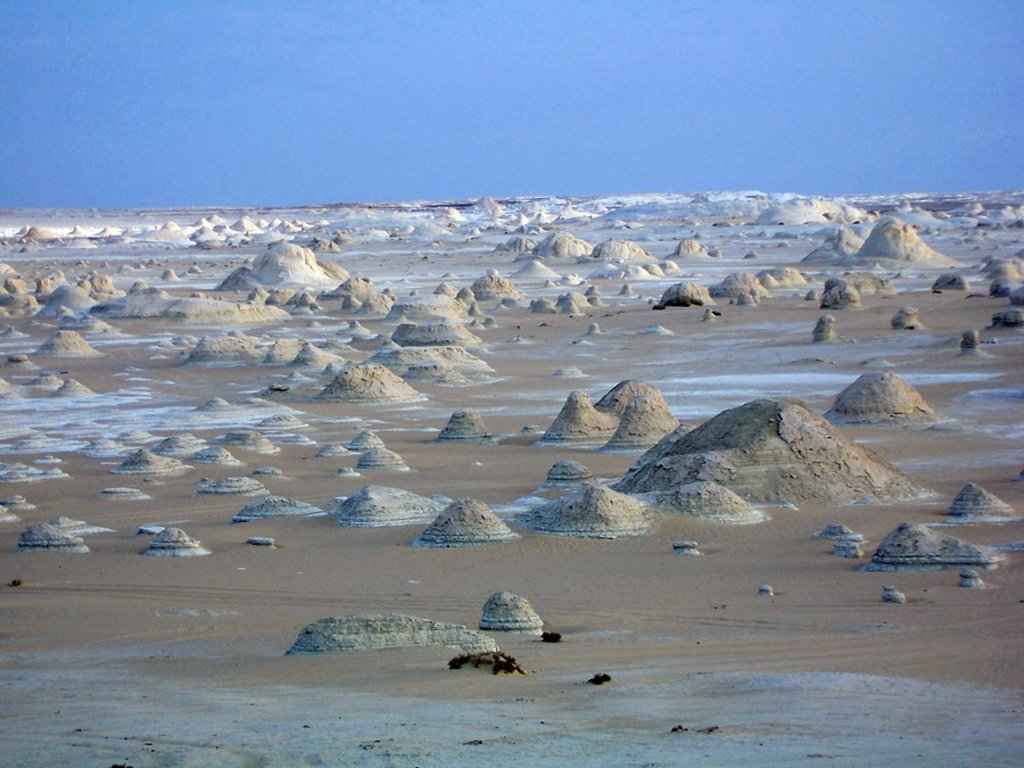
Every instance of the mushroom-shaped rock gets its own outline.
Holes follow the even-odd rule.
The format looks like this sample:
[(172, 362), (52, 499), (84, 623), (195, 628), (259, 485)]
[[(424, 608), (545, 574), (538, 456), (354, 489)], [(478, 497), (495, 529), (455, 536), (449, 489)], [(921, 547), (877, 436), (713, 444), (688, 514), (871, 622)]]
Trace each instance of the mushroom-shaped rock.
[(660, 494), (656, 497), (659, 508), (671, 512), (711, 521), (738, 524), (761, 523), (765, 518), (764, 514), (754, 508), (746, 501), (728, 488), (713, 482), (699, 481), (681, 485), (664, 494)]
[(89, 548), (81, 537), (63, 530), (56, 526), (46, 523), (31, 526), (21, 533), (16, 547), (16, 551), (56, 551), (78, 553), (89, 553)]
[(935, 421), (935, 413), (924, 400), (920, 393), (895, 373), (887, 371), (880, 373), (875, 372), (864, 374), (837, 395), (830, 409), (824, 417), (835, 424), (868, 423), (909, 423)]
[(993, 494), (973, 482), (969, 482), (962, 487), (945, 513), (947, 515), (963, 517), (996, 516), (1008, 516), (1014, 513), (1013, 508)]
[(432, 522), (452, 500), (439, 497), (425, 497), (403, 489), (372, 485), (368, 485), (344, 500), (331, 512), (340, 526), (351, 527), (380, 527), (410, 525), (422, 525)]
[(418, 617), (398, 614), (359, 614), (346, 616), (322, 618), (306, 626), (286, 654), (358, 651), (425, 646), (442, 646), (455, 648), (465, 653), (496, 652), (498, 648), (494, 640), (486, 635), (461, 625), (438, 622)]
[(995, 568), (1002, 556), (985, 548), (961, 540), (920, 524), (904, 523), (887, 535), (879, 545), (870, 562), (862, 568), (867, 571), (927, 570), (967, 566), (986, 569)]
[(535, 509), (517, 516), (517, 522), (538, 532), (585, 538), (612, 539), (622, 537), (642, 535), (649, 530), (651, 523), (650, 515), (643, 503), (633, 498), (603, 486), (589, 484), (566, 497), (545, 504)]
[(288, 497), (276, 496), (266, 496), (248, 502), (232, 519), (232, 523), (243, 523), (268, 517), (285, 516), (292, 516), (307, 517), (321, 514), (323, 510), (312, 505)]
[(618, 426), (618, 418), (613, 414), (603, 412), (597, 409), (588, 395), (584, 391), (576, 390), (571, 392), (557, 417), (545, 432), (539, 442), (543, 443), (562, 442), (592, 442), (610, 439)]
[(148, 556), (182, 557), (210, 555), (210, 551), (202, 546), (198, 540), (190, 536), (183, 530), (173, 527), (165, 527), (153, 537), (148, 547), (142, 554)]
[(542, 635), (543, 622), (527, 599), (506, 591), (493, 593), (484, 604), (478, 628), (484, 630), (510, 632), (532, 635)]
[(413, 543), (413, 546), (437, 548), (447, 548), (482, 545), (503, 542), (519, 538), (483, 501), (466, 498), (451, 503), (434, 519)]
[(979, 349), (980, 339), (980, 334), (977, 330), (971, 329), (963, 331), (959, 345), (960, 354), (966, 356), (976, 356), (981, 354)]
[(485, 424), (481, 415), (475, 410), (464, 409), (455, 411), (437, 437), (437, 441), (459, 440), (464, 441), (483, 441), (490, 440), (493, 436)]
[(869, 497), (884, 501), (911, 498), (921, 491), (907, 476), (849, 438), (797, 399), (762, 399), (726, 410), (694, 429), (678, 428), (641, 456), (614, 488), (624, 493), (666, 493), (681, 484), (705, 480), (718, 482), (752, 503), (842, 503)]
[(410, 386), (401, 378), (382, 365), (378, 364), (363, 364), (350, 367), (340, 373), (316, 395), (318, 399), (348, 402), (378, 403), (391, 402), (409, 402), (425, 399), (422, 395)]

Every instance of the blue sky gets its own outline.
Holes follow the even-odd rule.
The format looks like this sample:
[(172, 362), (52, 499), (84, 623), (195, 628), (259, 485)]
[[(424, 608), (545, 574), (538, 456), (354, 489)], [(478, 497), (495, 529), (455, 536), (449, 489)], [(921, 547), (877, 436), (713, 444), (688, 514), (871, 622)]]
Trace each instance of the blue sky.
[(1020, 189), (1024, 181), (1024, 1), (974, 2), (910, 1), (618, 2), (258, 2), (159, 2), (0, 0), (0, 207), (144, 207), (190, 205), (278, 205), (540, 194), (585, 194), (747, 189), (823, 194)]

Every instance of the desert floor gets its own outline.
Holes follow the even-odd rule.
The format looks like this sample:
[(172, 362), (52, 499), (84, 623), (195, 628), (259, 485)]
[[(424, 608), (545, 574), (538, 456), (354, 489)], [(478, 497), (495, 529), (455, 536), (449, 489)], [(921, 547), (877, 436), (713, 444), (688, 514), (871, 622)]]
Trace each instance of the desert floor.
[[(980, 591), (959, 588), (957, 571), (866, 573), (810, 535), (834, 520), (865, 534), (867, 554), (900, 522), (948, 523), (942, 512), (965, 482), (977, 482), (1024, 514), (1024, 337), (1019, 329), (987, 329), (1008, 301), (990, 298), (978, 266), (985, 255), (1011, 256), (1023, 247), (1021, 229), (972, 230), (970, 220), (937, 219), (928, 243), (960, 261), (973, 289), (932, 293), (936, 269), (885, 270), (897, 293), (865, 296), (863, 309), (834, 311), (840, 341), (814, 345), (810, 332), (823, 310), (803, 295), (840, 269), (802, 265), (810, 285), (776, 290), (756, 307), (717, 302), (722, 317), (706, 323), (700, 307), (650, 309), (666, 286), (686, 279), (710, 285), (730, 273), (794, 265), (821, 241), (817, 226), (768, 227), (741, 218), (729, 228), (662, 218), (622, 230), (610, 213), (550, 225), (595, 241), (633, 237), (660, 259), (694, 232), (726, 253), (718, 261), (678, 262), (682, 272), (648, 280), (592, 279), (604, 301), (580, 316), (530, 314), (528, 299), (563, 294), (570, 286), (513, 278), (527, 299), (514, 308), (483, 304), (496, 327), (474, 329), (493, 375), (458, 386), (416, 381), (423, 402), (387, 406), (336, 404), (297, 396), (253, 405), (245, 401), (291, 371), (267, 365), (186, 365), (160, 341), (234, 330), (160, 320), (111, 320), (116, 331), (85, 336), (103, 357), (55, 358), (34, 353), (58, 326), (57, 318), (3, 317), (15, 332), (0, 337), (0, 354), (27, 354), (38, 367), (81, 382), (98, 394), (77, 399), (27, 395), (0, 401), (0, 461), (63, 469), (69, 478), (0, 485), (0, 497), (19, 493), (36, 507), (0, 527), (0, 745), (5, 765), (237, 766), (534, 764), (659, 765), (1020, 765), (1024, 758), (1024, 664), (1019, 653), (1024, 611), (1024, 528), (1020, 520), (971, 522), (942, 529), (978, 545), (1001, 545), (1006, 558)], [(587, 447), (533, 445), (573, 388), (598, 397), (621, 379), (641, 378), (659, 387), (679, 421), (694, 424), (756, 397), (797, 397), (822, 414), (840, 390), (870, 370), (894, 370), (916, 387), (941, 418), (930, 426), (848, 426), (842, 430), (934, 492), (912, 502), (766, 508), (768, 521), (743, 527), (665, 515), (650, 535), (621, 541), (583, 540), (524, 531), (516, 542), (440, 551), (409, 546), (422, 527), (342, 528), (329, 516), (230, 523), (247, 498), (196, 495), (199, 478), (238, 476), (271, 465), (284, 474), (260, 478), (269, 491), (329, 509), (370, 482), (451, 497), (475, 496), (505, 516), (529, 504), (556, 459), (579, 460), (603, 480), (622, 476), (640, 453), (603, 453)], [(519, 677), (447, 668), (448, 648), (285, 657), (301, 627), (322, 616), (394, 611), (475, 627), (485, 599), (501, 589), (527, 597), (562, 643), (498, 634), (499, 644), (532, 673)], [(463, 288), (491, 267), (508, 276), (522, 264), (493, 250), (513, 229), (360, 239), (358, 221), (300, 209), (264, 217), (326, 219), (356, 232), (355, 243), (322, 257), (399, 294), (431, 292), (442, 280)], [(134, 243), (79, 249), (67, 245), (4, 246), (0, 259), (28, 279), (59, 268), (69, 279), (93, 269), (110, 275), (122, 291), (141, 278), (176, 295), (207, 291), (264, 245), (206, 251)], [(277, 440), (281, 453), (266, 456), (234, 451), (245, 467), (204, 466), (148, 480), (109, 474), (120, 459), (83, 456), (80, 449), (89, 440), (147, 430), (159, 438), (185, 431), (207, 440), (286, 411), (308, 423), (303, 442)], [(388, 338), (395, 323), (342, 313), (336, 300), (282, 324), (239, 328), (265, 341), (284, 336), (343, 340), (350, 319)], [(413, 471), (336, 476), (357, 457), (317, 458), (318, 446), (346, 440), (372, 427)], [(8, 212), (0, 224), (99, 227), (192, 220), (207, 212)], [(90, 554), (14, 552), (20, 531), (62, 514), (111, 531), (86, 536)], [(149, 558), (140, 524), (178, 525), (214, 552), (207, 558)], [(433, 442), (452, 411), (476, 408), (499, 439), (485, 445)], [(238, 404), (237, 411), (205, 423), (191, 410), (216, 395)], [(924, 329), (896, 332), (889, 318), (903, 305), (917, 306)], [(964, 329), (982, 329), (982, 356), (960, 356), (957, 344)], [(101, 490), (126, 484), (146, 491), (149, 501), (111, 501)], [(704, 557), (679, 557), (671, 545), (680, 538), (699, 541)], [(0, 364), (0, 376), (19, 386), (38, 373)], [(909, 598), (903, 606), (880, 601), (882, 585), (894, 584)], [(365, 359), (381, 342), (355, 340), (345, 358)], [(21, 452), (16, 444), (30, 435), (51, 438), (44, 448)], [(250, 536), (273, 536), (277, 550), (249, 546)], [(555, 270), (585, 276), (589, 266), (566, 263)], [(553, 377), (565, 366), (579, 367), (585, 378)], [(612, 676), (607, 686), (585, 684), (598, 671)], [(160, 282), (170, 265), (184, 280)], [(627, 281), (640, 297), (616, 296)], [(758, 596), (761, 583), (773, 585), (774, 597)]]

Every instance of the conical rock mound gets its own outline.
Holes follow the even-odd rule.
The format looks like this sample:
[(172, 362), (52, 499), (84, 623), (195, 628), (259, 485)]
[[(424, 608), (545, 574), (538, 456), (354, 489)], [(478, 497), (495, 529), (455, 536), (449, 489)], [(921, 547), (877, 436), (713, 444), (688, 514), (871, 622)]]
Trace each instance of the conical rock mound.
[(282, 241), (270, 245), (256, 260), (251, 268), (242, 267), (229, 274), (216, 290), (246, 290), (259, 285), (274, 286), (289, 284), (323, 287), (336, 285), (349, 278), (349, 273), (344, 268), (332, 264), (319, 262), (311, 249), (292, 243)]
[(580, 485), (595, 478), (593, 473), (582, 463), (571, 460), (558, 460), (550, 468), (546, 476), (546, 483), (550, 485)]
[(532, 635), (542, 635), (543, 622), (527, 599), (506, 591), (493, 593), (484, 604), (479, 626), (483, 630), (513, 632)]
[(958, 493), (945, 514), (953, 516), (969, 517), (982, 516), (1006, 516), (1014, 514), (1013, 508), (990, 492), (972, 482), (968, 482)]
[(340, 503), (331, 513), (336, 518), (339, 525), (347, 527), (380, 527), (410, 525), (422, 525), (432, 522), (452, 500), (425, 497), (403, 489), (382, 486), (368, 485)]
[(897, 422), (901, 423), (934, 421), (935, 413), (916, 390), (895, 373), (887, 371), (880, 373), (866, 373), (838, 394), (825, 418), (836, 424)]
[(576, 390), (571, 392), (557, 417), (546, 431), (539, 442), (599, 441), (611, 438), (618, 426), (618, 420), (615, 415), (601, 412), (594, 405), (590, 397), (583, 391)]
[(650, 516), (645, 507), (640, 501), (603, 486), (585, 485), (582, 489), (566, 497), (550, 502), (517, 517), (517, 522), (540, 532), (585, 538), (611, 539), (644, 534), (650, 529)]
[(977, 546), (919, 524), (903, 523), (883, 539), (871, 560), (862, 570), (871, 571), (928, 570), (966, 566), (981, 568), (994, 568), (1001, 557), (985, 548)]
[(467, 409), (455, 411), (444, 428), (443, 428), (435, 440), (440, 441), (459, 440), (466, 441), (482, 441), (489, 440), (493, 435), (486, 426), (481, 415), (476, 411)]
[(94, 357), (103, 355), (95, 349), (77, 332), (73, 330), (58, 330), (36, 350), (36, 354), (47, 356), (66, 357)]
[(386, 402), (408, 402), (425, 399), (422, 395), (383, 365), (375, 364), (364, 364), (350, 367), (339, 374), (317, 394), (317, 399), (351, 402), (379, 403)]
[(375, 447), (364, 452), (357, 462), (356, 468), (361, 470), (409, 472), (410, 468), (398, 453), (385, 447)]
[(413, 543), (413, 546), (445, 548), (482, 545), (507, 541), (519, 538), (504, 522), (497, 517), (487, 504), (478, 500), (466, 498), (452, 502), (439, 514)]
[(109, 471), (114, 474), (133, 474), (146, 475), (169, 474), (190, 468), (178, 460), (171, 457), (158, 455), (141, 447), (129, 455), (116, 467)]
[(499, 649), (493, 639), (481, 633), (461, 625), (438, 622), (413, 616), (397, 614), (360, 614), (347, 616), (322, 618), (306, 626), (286, 654), (357, 651), (426, 646), (442, 646), (456, 648), (464, 653), (494, 652)]
[(652, 503), (657, 503), (659, 508), (675, 513), (711, 521), (738, 524), (761, 523), (766, 517), (737, 494), (725, 487), (713, 482), (699, 481), (678, 486), (665, 493), (652, 495)]
[(655, 393), (635, 396), (629, 399), (616, 431), (602, 449), (606, 451), (625, 451), (649, 448), (678, 427), (680, 422), (670, 413), (668, 406), (660, 392), (655, 389)]
[(957, 261), (935, 251), (920, 239), (914, 227), (894, 217), (887, 217), (877, 222), (865, 242), (851, 260), (858, 262), (888, 262), (915, 263), (925, 266), (957, 266)]
[(624, 493), (667, 493), (680, 484), (702, 481), (718, 482), (752, 503), (843, 503), (869, 497), (883, 501), (910, 498), (922, 492), (906, 475), (855, 443), (797, 399), (762, 399), (724, 411), (693, 430), (677, 429), (644, 454), (614, 487)]

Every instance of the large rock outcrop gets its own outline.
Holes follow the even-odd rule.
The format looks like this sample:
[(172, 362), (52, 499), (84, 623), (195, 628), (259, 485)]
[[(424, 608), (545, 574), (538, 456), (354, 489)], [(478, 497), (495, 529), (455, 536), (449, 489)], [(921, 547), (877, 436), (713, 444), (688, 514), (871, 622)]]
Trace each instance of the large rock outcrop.
[(917, 496), (921, 491), (910, 478), (852, 440), (796, 399), (761, 399), (724, 411), (693, 430), (677, 429), (644, 454), (613, 488), (627, 494), (670, 494), (681, 484), (705, 481), (719, 483), (752, 503), (834, 504), (854, 501), (867, 497), (883, 502)]

